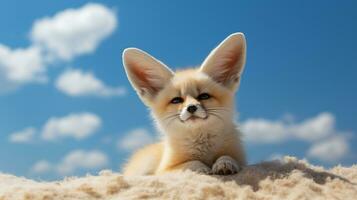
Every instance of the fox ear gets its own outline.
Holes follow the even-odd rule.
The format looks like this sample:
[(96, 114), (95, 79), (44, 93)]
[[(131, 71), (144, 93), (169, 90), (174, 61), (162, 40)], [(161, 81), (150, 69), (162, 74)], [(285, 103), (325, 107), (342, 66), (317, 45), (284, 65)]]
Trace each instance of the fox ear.
[(200, 70), (208, 75), (217, 82), (222, 84), (230, 89), (234, 89), (238, 88), (242, 72), (245, 64), (246, 54), (246, 43), (245, 38), (243, 33), (235, 33), (229, 36), (214, 49), (205, 60), (201, 66)]
[(123, 53), (123, 64), (127, 74), (128, 78), (132, 85), (139, 95), (144, 101), (151, 100), (165, 85), (173, 76), (173, 72), (164, 64), (158, 60), (141, 50), (134, 48), (126, 48)]

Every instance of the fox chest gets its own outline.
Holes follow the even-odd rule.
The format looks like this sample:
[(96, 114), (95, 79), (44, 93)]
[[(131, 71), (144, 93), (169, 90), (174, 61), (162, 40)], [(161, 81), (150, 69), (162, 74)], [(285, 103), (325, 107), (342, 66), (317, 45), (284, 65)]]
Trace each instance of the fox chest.
[(198, 134), (191, 137), (187, 139), (185, 146), (185, 152), (186, 156), (193, 160), (199, 160), (207, 164), (213, 164), (214, 160), (217, 156), (217, 155), (223, 147), (223, 141), (216, 135), (212, 134), (208, 134), (202, 133), (203, 134)]

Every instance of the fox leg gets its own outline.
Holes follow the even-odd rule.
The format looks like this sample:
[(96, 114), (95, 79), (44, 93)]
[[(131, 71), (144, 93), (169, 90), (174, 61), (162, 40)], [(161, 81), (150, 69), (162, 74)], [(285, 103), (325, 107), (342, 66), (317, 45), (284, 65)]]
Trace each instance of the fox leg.
[(222, 175), (229, 175), (237, 173), (240, 169), (238, 162), (231, 157), (226, 155), (219, 157), (213, 165), (212, 168), (212, 172), (213, 174)]
[(135, 153), (134, 154), (129, 161), (125, 166), (123, 171), (125, 175), (129, 176), (136, 175), (150, 175), (154, 174), (160, 162), (162, 154), (163, 148), (162, 144), (160, 143), (155, 143), (157, 144), (152, 144), (145, 147), (139, 150)]

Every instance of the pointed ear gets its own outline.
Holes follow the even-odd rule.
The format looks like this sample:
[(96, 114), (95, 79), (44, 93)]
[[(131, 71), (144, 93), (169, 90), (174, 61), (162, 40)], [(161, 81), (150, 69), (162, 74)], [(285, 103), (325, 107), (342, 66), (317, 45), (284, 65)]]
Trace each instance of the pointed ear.
[(173, 73), (168, 67), (158, 60), (141, 50), (134, 48), (126, 48), (123, 53), (123, 63), (129, 80), (132, 85), (144, 102), (148, 100), (150, 101), (165, 85), (173, 77)]
[(246, 43), (245, 38), (243, 33), (235, 33), (229, 36), (214, 49), (205, 60), (201, 66), (200, 70), (208, 75), (217, 82), (222, 84), (227, 87), (231, 89), (237, 89), (240, 81), (242, 72), (245, 64), (246, 54)]

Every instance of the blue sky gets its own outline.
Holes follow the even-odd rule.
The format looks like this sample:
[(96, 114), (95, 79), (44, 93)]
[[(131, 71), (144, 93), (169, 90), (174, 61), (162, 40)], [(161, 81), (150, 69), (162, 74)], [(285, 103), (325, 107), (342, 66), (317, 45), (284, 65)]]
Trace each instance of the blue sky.
[(44, 1), (1, 1), (0, 6), (0, 61), (0, 171), (39, 179), (54, 179), (69, 175), (81, 175), (107, 168), (117, 171), (133, 149), (145, 143), (155, 140), (156, 133), (147, 109), (140, 101), (128, 82), (122, 65), (121, 54), (126, 47), (138, 47), (150, 53), (174, 69), (190, 66), (199, 65), (212, 49), (229, 34), (240, 31), (246, 34), (248, 49), (246, 66), (237, 100), (240, 125), (244, 132), (249, 163), (286, 155), (309, 159), (312, 163), (329, 167), (339, 163), (346, 165), (356, 164), (357, 100), (357, 59), (356, 41), (357, 29), (357, 3), (353, 1), (223, 1), (137, 1), (108, 1), (94, 2), (65, 0), (56, 2)]

